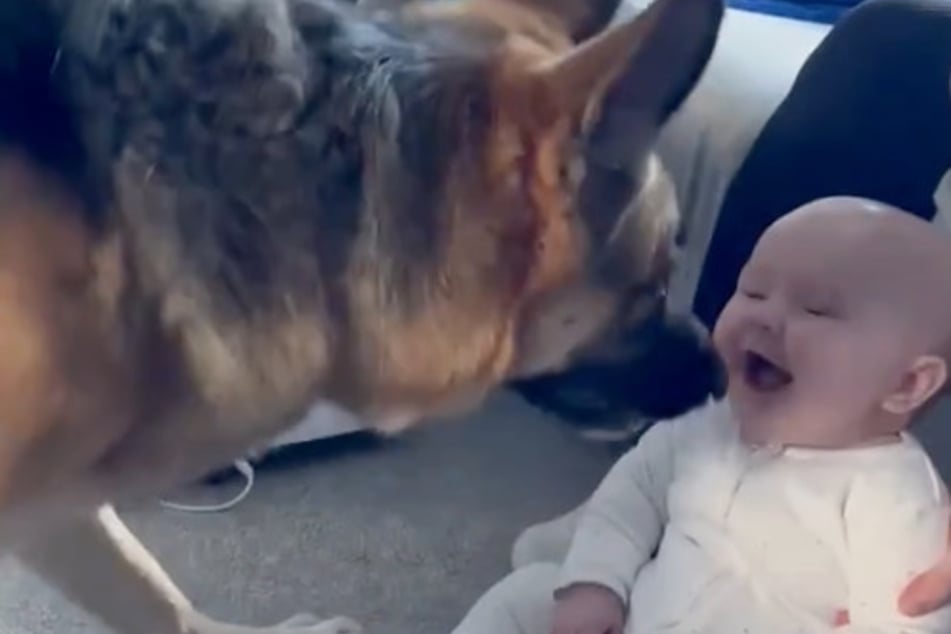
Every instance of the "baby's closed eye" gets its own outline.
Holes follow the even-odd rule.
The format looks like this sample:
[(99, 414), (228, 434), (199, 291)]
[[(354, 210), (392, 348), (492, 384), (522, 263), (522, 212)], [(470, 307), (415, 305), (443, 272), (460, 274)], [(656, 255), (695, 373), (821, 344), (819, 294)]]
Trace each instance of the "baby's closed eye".
[(804, 309), (809, 315), (817, 317), (832, 317), (833, 315), (832, 311), (828, 307), (818, 306), (805, 306)]
[(805, 301), (800, 304), (802, 310), (810, 316), (827, 319), (843, 319), (845, 315), (842, 307), (839, 303), (831, 301), (817, 299), (813, 300)]
[(757, 301), (761, 301), (766, 299), (766, 294), (760, 291), (750, 288), (742, 288), (742, 286), (739, 290), (741, 295), (746, 298)]

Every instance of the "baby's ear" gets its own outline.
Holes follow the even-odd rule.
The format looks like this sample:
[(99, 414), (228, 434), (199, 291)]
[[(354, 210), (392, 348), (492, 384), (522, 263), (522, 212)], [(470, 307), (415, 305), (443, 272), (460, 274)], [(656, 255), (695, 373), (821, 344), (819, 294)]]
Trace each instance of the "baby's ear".
[(899, 387), (887, 397), (883, 403), (885, 410), (893, 414), (906, 415), (911, 413), (925, 404), (945, 387), (948, 376), (947, 362), (942, 357), (930, 355), (919, 357), (906, 372)]

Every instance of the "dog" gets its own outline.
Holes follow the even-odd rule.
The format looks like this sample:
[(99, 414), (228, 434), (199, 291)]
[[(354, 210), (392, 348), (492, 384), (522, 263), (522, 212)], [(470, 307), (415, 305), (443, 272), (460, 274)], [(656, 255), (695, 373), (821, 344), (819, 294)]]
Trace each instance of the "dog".
[[(111, 504), (161, 493), (219, 467), (290, 426), (318, 399), (337, 403), (385, 434), (474, 407), (493, 389), (545, 381), (554, 392), (578, 368), (604, 368), (610, 398), (654, 410), (684, 411), (723, 391), (717, 356), (690, 318), (666, 314), (663, 295), (675, 260), (678, 214), (672, 187), (651, 148), (659, 130), (691, 92), (713, 51), (723, 11), (721, 0), (657, 0), (632, 20), (611, 25), (619, 0), (469, 0), (371, 5), (333, 0), (6, 0), (0, 8), (0, 527), (0, 545), (115, 631), (126, 634), (342, 634), (360, 629), (342, 616), (311, 625), (250, 628), (216, 622), (197, 611), (120, 521)], [(624, 395), (624, 376), (652, 376), (641, 349), (652, 341), (673, 389)]]

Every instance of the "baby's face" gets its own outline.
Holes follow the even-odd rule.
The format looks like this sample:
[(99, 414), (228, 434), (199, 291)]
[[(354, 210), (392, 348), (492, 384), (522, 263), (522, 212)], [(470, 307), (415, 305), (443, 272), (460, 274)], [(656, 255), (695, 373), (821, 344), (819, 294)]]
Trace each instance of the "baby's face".
[(896, 284), (880, 283), (887, 272), (874, 248), (866, 249), (862, 240), (843, 240), (843, 234), (823, 222), (805, 222), (766, 232), (739, 278), (737, 290), (725, 308), (714, 331), (714, 340), (729, 372), (728, 397), (738, 417), (744, 438), (752, 444), (839, 447), (865, 442), (890, 430), (875, 429), (884, 398), (898, 386), (912, 359), (909, 319), (904, 319)]

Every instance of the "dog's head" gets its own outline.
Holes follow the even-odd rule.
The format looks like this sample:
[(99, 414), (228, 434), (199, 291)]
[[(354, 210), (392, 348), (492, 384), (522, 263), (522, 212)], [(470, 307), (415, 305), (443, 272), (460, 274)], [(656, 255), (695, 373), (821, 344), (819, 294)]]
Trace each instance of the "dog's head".
[(661, 128), (691, 92), (712, 53), (722, 15), (721, 0), (657, 0), (632, 20), (611, 24), (620, 0), (440, 0), (400, 6), (403, 15), (432, 30), (448, 24), (493, 41), (493, 124), (487, 174), (481, 174), (470, 205), (533, 209), (536, 215), (520, 239), (533, 242), (518, 319), (516, 352), (507, 377), (509, 384), (539, 406), (574, 419), (602, 422), (635, 414), (657, 417), (675, 416), (723, 392), (722, 371), (704, 330), (691, 317), (671, 315), (666, 309), (666, 290), (675, 259), (679, 215), (672, 184), (651, 151)]
[[(722, 0), (656, 0), (636, 18), (610, 26), (620, 0), (382, 0), (380, 9), (345, 7), (340, 0), (77, 2), (46, 0), (64, 23), (42, 38), (22, 29), (35, 2), (17, 0), (0, 8), (0, 31), (40, 42), (37, 63), (26, 68), (21, 54), (34, 48), (0, 40), (0, 84), (18, 87), (15, 112), (0, 115), (0, 135), (54, 158), (63, 152), (41, 152), (50, 133), (30, 116), (54, 83), (66, 96), (64, 110), (79, 96), (93, 100), (62, 120), (80, 119), (75, 164), (95, 163), (107, 177), (121, 226), (144, 231), (136, 256), (156, 294), (190, 312), (182, 322), (206, 324), (193, 334), (194, 357), (209, 365), (196, 373), (220, 386), (299, 383), (304, 394), (316, 374), (333, 376), (324, 387), (346, 404), (374, 411), (411, 409), (410, 417), (508, 382), (550, 409), (672, 415), (697, 405), (719, 389), (718, 365), (705, 336), (688, 318), (668, 315), (664, 302), (680, 223), (671, 185), (651, 151), (660, 130), (694, 88), (712, 52), (722, 16)], [(235, 341), (205, 343), (206, 332), (220, 334), (225, 319)], [(124, 19), (94, 20), (97, 5), (117, 10)], [(190, 281), (185, 302), (172, 299), (182, 279)], [(106, 37), (89, 23), (105, 24), (119, 35)]]

